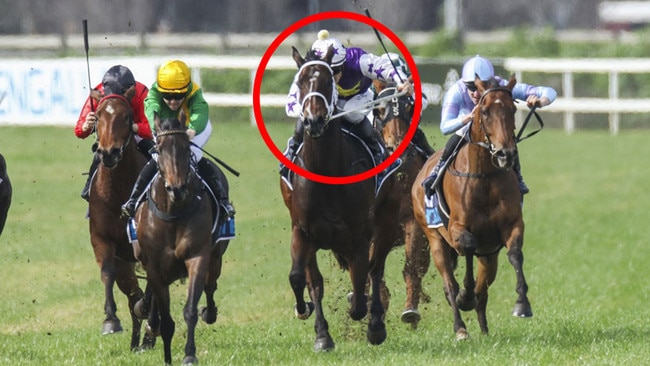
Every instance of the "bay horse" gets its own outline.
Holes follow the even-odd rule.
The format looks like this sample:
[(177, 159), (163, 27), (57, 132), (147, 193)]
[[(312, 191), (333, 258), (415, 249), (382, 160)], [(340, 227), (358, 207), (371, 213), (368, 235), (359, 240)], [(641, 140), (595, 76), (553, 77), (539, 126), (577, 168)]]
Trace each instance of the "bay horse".
[[(401, 319), (415, 330), (421, 318), (418, 308), (421, 296), (425, 297), (425, 302), (429, 297), (422, 291), (422, 280), (428, 270), (430, 263), (430, 258), (427, 240), (422, 229), (415, 219), (411, 197), (411, 189), (418, 173), (422, 168), (427, 159), (411, 142), (401, 156), (402, 163), (396, 172), (396, 182), (393, 186), (392, 193), (400, 203), (398, 211), (398, 219), (399, 225), (393, 226), (397, 231), (393, 234), (396, 238), (396, 245), (405, 245), (405, 262), (403, 270), (403, 276), (406, 286), (406, 300)], [(417, 119), (413, 120), (413, 106), (407, 94), (391, 98), (374, 108), (375, 126), (380, 132), (387, 149), (390, 153), (394, 152), (403, 142), (411, 123), (418, 123)], [(377, 93), (377, 99), (386, 98), (397, 93), (397, 89), (394, 84), (387, 85), (384, 81), (374, 80), (373, 85)]]
[(12, 194), (12, 186), (8, 175), (7, 170), (6, 162), (4, 156), (0, 153), (0, 236), (4, 229), (9, 209), (11, 204)]
[(133, 114), (129, 101), (135, 92), (135, 87), (129, 88), (124, 95), (114, 93), (106, 86), (103, 93), (97, 90), (91, 90), (91, 96), (97, 104), (96, 145), (95, 155), (99, 157), (100, 161), (97, 171), (91, 182), (88, 211), (90, 236), (96, 262), (100, 268), (105, 297), (104, 310), (106, 317), (103, 323), (102, 334), (112, 334), (123, 330), (117, 311), (113, 290), (115, 283), (126, 296), (132, 321), (131, 344), (132, 351), (138, 349), (142, 321), (135, 315), (133, 310), (136, 303), (143, 295), (135, 272), (136, 259), (126, 233), (126, 220), (120, 217), (121, 213), (120, 205), (127, 200), (140, 171), (146, 162), (146, 158), (137, 150), (133, 129)]
[[(383, 316), (385, 311), (380, 298), (380, 286), (387, 254), (393, 246), (382, 234), (396, 222), (395, 214), (397, 203), (387, 200), (385, 192), (391, 188), (383, 188), (375, 196), (375, 180), (371, 179), (349, 184), (323, 184), (293, 173), (289, 182), (281, 179), (280, 186), (284, 202), (290, 213), (292, 234), (291, 243), (292, 264), (289, 279), (296, 300), (295, 311), (297, 317), (304, 320), (315, 312), (315, 351), (329, 351), (335, 348), (323, 310), (324, 282), (317, 261), (317, 250), (330, 250), (342, 268), (349, 271), (353, 289), (350, 304), (349, 316), (355, 320), (361, 320), (370, 312), (367, 334), (368, 341), (373, 345), (381, 344), (387, 337)], [(333, 52), (331, 47), (322, 59), (310, 50), (304, 59), (294, 47), (292, 56), (298, 67), (297, 80), (302, 108), (301, 115), (304, 125), (304, 142), (297, 154), (296, 163), (304, 169), (323, 176), (338, 177), (359, 174), (372, 168), (373, 164), (369, 151), (342, 130), (343, 118), (331, 118), (336, 97), (335, 81), (330, 64)], [(369, 275), (373, 293), (369, 310), (364, 287)], [(307, 303), (303, 297), (306, 286), (311, 300)], [(392, 180), (382, 186), (390, 187)]]
[[(434, 262), (443, 279), (445, 296), (454, 314), (454, 330), (459, 341), (470, 336), (459, 312), (476, 309), (481, 333), (488, 334), (486, 311), (488, 299), (488, 289), (497, 276), (499, 250), (506, 246), (508, 258), (515, 270), (517, 299), (512, 314), (519, 317), (532, 317), (532, 312), (527, 293), (528, 289), (523, 270), (523, 256), (524, 222), (522, 216), (522, 199), (516, 176), (512, 169), (517, 157), (517, 149), (515, 137), (515, 106), (511, 92), (516, 80), (513, 74), (504, 88), (494, 79), (484, 82), (476, 78), (475, 83), (481, 95), (469, 129), (469, 141), (462, 146), (442, 177), (442, 190), (437, 190), (448, 206), (448, 225), (434, 229), (428, 228), (424, 207), (425, 193), (421, 184), (440, 158), (440, 151), (430, 158), (418, 175), (412, 189), (412, 197), (415, 216), (427, 236)], [(465, 256), (465, 265), (464, 289), (460, 289), (454, 274), (459, 256)], [(474, 256), (478, 261), (476, 279), (473, 272)]]
[[(214, 206), (197, 173), (190, 148), (190, 139), (186, 133), (185, 114), (181, 111), (180, 119), (172, 118), (160, 119), (156, 114), (155, 121), (158, 173), (154, 178), (147, 193), (148, 197), (136, 210), (135, 220), (138, 243), (136, 254), (146, 271), (147, 283), (147, 293), (151, 292), (152, 296), (147, 329), (155, 336), (159, 333), (163, 341), (165, 364), (172, 364), (171, 343), (175, 330), (175, 324), (170, 312), (170, 299), (169, 286), (178, 279), (188, 278), (188, 291), (183, 313), (187, 328), (187, 335), (183, 364), (194, 364), (198, 362), (196, 357), (195, 330), (198, 320), (197, 306), (203, 291), (206, 295), (207, 307), (201, 310), (201, 318), (210, 325), (217, 320), (217, 308), (213, 299), (222, 266), (222, 257), (228, 245), (228, 240), (215, 242), (212, 237), (213, 219), (219, 216), (218, 205)], [(227, 181), (221, 172), (224, 189), (228, 189)]]

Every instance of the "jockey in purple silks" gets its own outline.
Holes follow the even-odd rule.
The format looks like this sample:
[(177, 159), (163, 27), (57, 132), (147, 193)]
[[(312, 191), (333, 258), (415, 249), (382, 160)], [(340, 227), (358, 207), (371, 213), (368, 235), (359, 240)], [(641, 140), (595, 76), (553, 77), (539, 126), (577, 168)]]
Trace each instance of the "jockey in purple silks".
[[(324, 57), (331, 45), (334, 51), (331, 64), (337, 86), (335, 95), (337, 99), (335, 104), (339, 112), (351, 111), (343, 116), (350, 124), (352, 131), (364, 140), (372, 152), (375, 162), (378, 166), (386, 158), (386, 152), (375, 131), (369, 118), (372, 114), (372, 106), (368, 106), (374, 99), (374, 92), (370, 89), (373, 80), (378, 80), (397, 83), (399, 91), (406, 91), (413, 95), (413, 88), (404, 72), (392, 65), (390, 59), (377, 56), (357, 47), (345, 47), (337, 38), (330, 38), (328, 30), (321, 30), (311, 48), (319, 56)], [(301, 102), (298, 98), (298, 87), (295, 79), (290, 88), (285, 110), (289, 117), (299, 118), (302, 109)], [(295, 128), (293, 137), (288, 140), (288, 147), (284, 154), (291, 161), (302, 141), (304, 128), (302, 119), (298, 119)], [(280, 172), (284, 173), (287, 169), (281, 163)], [(386, 170), (391, 170), (395, 167), (390, 167)]]

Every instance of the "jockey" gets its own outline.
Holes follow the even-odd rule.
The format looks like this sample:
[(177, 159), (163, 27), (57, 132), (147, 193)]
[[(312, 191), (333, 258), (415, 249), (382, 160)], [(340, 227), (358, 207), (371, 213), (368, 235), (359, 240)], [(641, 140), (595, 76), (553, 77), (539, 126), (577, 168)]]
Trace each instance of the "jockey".
[[(135, 80), (133, 74), (127, 67), (120, 65), (114, 65), (104, 75), (101, 83), (94, 88), (105, 95), (114, 94), (123, 95), (130, 87), (135, 86), (135, 94), (129, 102), (132, 110), (134, 119), (133, 130), (136, 133), (135, 138), (137, 144), (137, 148), (148, 160), (152, 157), (149, 152), (154, 146), (151, 130), (147, 119), (144, 113), (144, 109), (143, 102), (148, 93), (148, 88), (143, 84)], [(95, 101), (89, 96), (83, 106), (74, 130), (75, 135), (79, 138), (84, 139), (94, 132), (95, 125), (97, 121), (97, 117), (94, 110), (98, 106), (94, 105)], [(90, 183), (100, 161), (98, 156), (94, 154), (85, 185), (81, 193), (81, 197), (88, 201), (89, 195)]]
[[(473, 113), (481, 97), (474, 83), (476, 75), (484, 82), (493, 77), (499, 80), (499, 85), (507, 85), (507, 80), (495, 75), (492, 63), (487, 59), (477, 55), (466, 62), (463, 67), (461, 79), (456, 82), (447, 92), (443, 100), (441, 116), (441, 130), (443, 134), (455, 133), (448, 141), (438, 163), (429, 177), (424, 180), (422, 184), (428, 197), (432, 196), (434, 189), (433, 185), (438, 175), (440, 170), (456, 147), (466, 142), (464, 137), (469, 128)], [(556, 99), (557, 93), (553, 88), (544, 86), (535, 86), (522, 83), (516, 83), (512, 91), (513, 99), (525, 100), (530, 109), (534, 106), (539, 108), (549, 105)], [(521, 174), (521, 169), (518, 157), (512, 169), (516, 173), (519, 183), (519, 188), (522, 195), (529, 192)]]
[[(418, 127), (411, 141), (417, 149), (419, 151), (427, 158), (433, 154), (434, 150), (429, 144), (425, 134), (419, 127), (421, 116), (417, 119)], [(410, 80), (411, 74), (407, 64), (401, 56), (395, 53), (385, 53), (381, 57), (390, 61), (394, 67), (398, 69), (406, 75)], [(421, 113), (428, 107), (428, 101), (424, 93), (422, 96), (422, 102)], [(376, 98), (377, 92), (373, 89)]]
[[(203, 157), (201, 147), (207, 143), (212, 131), (212, 127), (209, 117), (209, 107), (202, 94), (201, 88), (191, 80), (191, 74), (189, 68), (182, 60), (171, 60), (160, 66), (157, 75), (157, 80), (153, 84), (144, 103), (145, 113), (150, 122), (151, 129), (155, 134), (154, 114), (159, 115), (161, 119), (178, 116), (182, 109), (188, 117), (186, 132), (193, 144), (191, 148), (192, 156), (198, 167), (199, 173), (205, 180), (217, 199), (227, 217), (234, 217), (235, 209), (229, 201), (227, 193), (209, 161)], [(157, 172), (156, 155), (143, 168), (126, 203), (122, 204), (122, 214), (127, 217), (133, 217), (137, 201)]]
[[(370, 88), (372, 80), (391, 81), (397, 83), (399, 91), (406, 90), (412, 95), (413, 89), (407, 77), (403, 72), (392, 67), (389, 60), (369, 53), (358, 47), (345, 47), (337, 38), (330, 38), (328, 30), (321, 30), (318, 34), (318, 39), (311, 45), (311, 50), (321, 57), (325, 56), (330, 46), (335, 50), (330, 64), (334, 73), (338, 95), (336, 106), (339, 111), (353, 110), (373, 102), (374, 94)], [(371, 150), (376, 164), (379, 165), (385, 158), (385, 151), (369, 118), (372, 114), (372, 107), (365, 110), (356, 110), (345, 115), (346, 120), (350, 122), (352, 130), (362, 138)], [(302, 100), (298, 100), (298, 87), (295, 79), (290, 88), (287, 103), (285, 109), (287, 116), (296, 118), (300, 116)], [(303, 121), (298, 119), (295, 128), (293, 137), (288, 140), (288, 146), (284, 154), (291, 161), (303, 139)], [(281, 163), (279, 172), (284, 173), (286, 169)]]

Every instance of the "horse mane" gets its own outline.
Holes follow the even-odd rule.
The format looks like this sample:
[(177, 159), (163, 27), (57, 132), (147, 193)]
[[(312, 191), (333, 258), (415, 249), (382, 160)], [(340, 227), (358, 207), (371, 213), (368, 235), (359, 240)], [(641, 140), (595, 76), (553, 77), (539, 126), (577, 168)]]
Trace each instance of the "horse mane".
[(493, 76), (484, 82), (485, 90), (491, 89), (493, 88), (497, 88), (501, 87), (500, 82), (500, 80)]
[(162, 120), (161, 121), (158, 130), (160, 131), (181, 130), (185, 130), (186, 128), (184, 125), (179, 119), (175, 118), (166, 118)]
[(108, 81), (103, 84), (104, 96), (105, 94), (105, 96), (113, 94), (123, 95), (124, 94), (124, 90), (121, 84), (116, 81)]
[(307, 61), (322, 60), (321, 56), (319, 56), (316, 52), (316, 51), (309, 49), (311, 50), (308, 50), (305, 56), (305, 61)]

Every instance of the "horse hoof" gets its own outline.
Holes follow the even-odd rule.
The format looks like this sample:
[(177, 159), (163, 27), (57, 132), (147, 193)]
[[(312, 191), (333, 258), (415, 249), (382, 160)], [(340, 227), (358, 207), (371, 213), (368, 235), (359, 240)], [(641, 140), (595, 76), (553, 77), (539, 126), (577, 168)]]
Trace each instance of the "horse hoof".
[(295, 315), (298, 319), (305, 320), (309, 318), (313, 311), (315, 307), (313, 303), (314, 302), (307, 302), (306, 305), (305, 313), (299, 313), (297, 309), (297, 305), (294, 306), (295, 311)]
[(532, 310), (529, 304), (520, 303), (516, 303), (514, 307), (513, 314), (513, 316), (524, 318), (528, 318), (533, 316)]
[(103, 322), (102, 333), (104, 335), (118, 333), (123, 331), (123, 328), (122, 328), (119, 320), (110, 320), (108, 321)]
[(191, 365), (198, 364), (198, 359), (194, 356), (185, 356), (182, 363), (184, 365)]
[(387, 334), (386, 330), (384, 326), (383, 326), (379, 329), (375, 329), (375, 330), (368, 328), (367, 334), (367, 338), (370, 344), (375, 345), (379, 345), (383, 343), (386, 339), (387, 338)]
[(207, 324), (212, 324), (216, 322), (217, 318), (217, 313), (218, 313), (216, 308), (212, 311), (208, 311), (210, 310), (206, 307), (202, 307), (200, 311), (202, 320)]
[(314, 345), (314, 351), (317, 352), (326, 352), (334, 350), (335, 346), (333, 341), (331, 337), (327, 336), (322, 338), (317, 338)]
[(457, 341), (461, 341), (466, 340), (470, 338), (469, 334), (465, 329), (461, 329), (456, 332), (456, 339)]
[(133, 311), (136, 317), (141, 320), (145, 320), (148, 319), (150, 309), (145, 306), (144, 301), (141, 299), (136, 302)]
[(421, 320), (421, 317), (417, 309), (410, 308), (406, 310), (401, 314), (401, 321), (405, 323), (408, 323), (417, 327), (417, 323)]
[(352, 303), (353, 293), (354, 292), (349, 292), (347, 296), (347, 300), (350, 305)]

